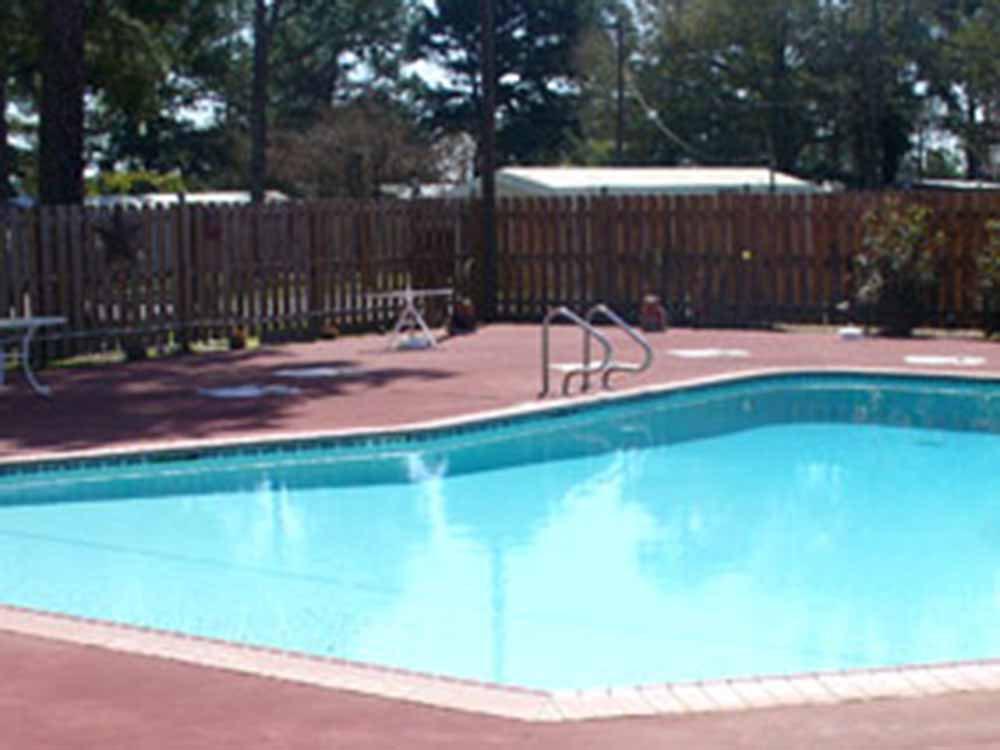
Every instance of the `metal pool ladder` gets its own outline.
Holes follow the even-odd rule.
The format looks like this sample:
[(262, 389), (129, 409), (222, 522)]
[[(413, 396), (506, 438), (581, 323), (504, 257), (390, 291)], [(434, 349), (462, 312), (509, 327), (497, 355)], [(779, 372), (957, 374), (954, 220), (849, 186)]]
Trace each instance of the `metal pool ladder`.
[[(593, 331), (593, 321), (599, 316), (603, 316), (613, 324), (627, 334), (643, 351), (643, 359), (640, 363), (626, 362), (618, 362), (613, 359), (603, 371), (602, 380), (602, 388), (610, 389), (610, 376), (616, 372), (629, 372), (637, 374), (646, 370), (651, 366), (653, 359), (653, 351), (645, 337), (621, 318), (606, 304), (601, 303), (594, 306), (586, 315), (586, 321)], [(584, 335), (584, 362), (589, 362), (590, 356), (590, 335)], [(583, 374), (583, 390), (589, 390), (589, 374)]]
[[(570, 382), (574, 375), (580, 375), (582, 379), (581, 391), (589, 390), (589, 379), (591, 375), (601, 374), (602, 386), (606, 389), (610, 388), (610, 376), (616, 372), (629, 372), (638, 373), (648, 369), (653, 359), (653, 352), (645, 338), (625, 322), (606, 305), (600, 303), (592, 308), (583, 319), (564, 305), (551, 309), (543, 320), (542, 359), (542, 388), (539, 399), (549, 394), (549, 372), (554, 369), (563, 372), (562, 396), (569, 395)], [(549, 335), (551, 323), (558, 318), (565, 318), (583, 330), (583, 361), (579, 363), (550, 363)], [(615, 361), (613, 346), (606, 336), (594, 327), (593, 322), (598, 315), (602, 315), (613, 324), (621, 329), (641, 347), (644, 353), (643, 361), (639, 363)], [(603, 356), (599, 362), (591, 362), (591, 339), (596, 339), (603, 349)]]

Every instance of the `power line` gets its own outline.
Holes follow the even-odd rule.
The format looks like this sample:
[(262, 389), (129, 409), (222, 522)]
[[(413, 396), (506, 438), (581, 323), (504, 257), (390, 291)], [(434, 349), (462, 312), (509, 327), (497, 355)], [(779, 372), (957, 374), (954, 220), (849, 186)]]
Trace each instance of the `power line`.
[[(724, 159), (708, 155), (688, 142), (665, 124), (661, 119), (656, 109), (650, 105), (642, 93), (631, 70), (624, 69), (624, 76), (629, 90), (643, 110), (646, 117), (663, 135), (697, 161), (706, 164), (760, 164), (763, 160), (759, 158)], [(773, 167), (773, 147), (769, 163)], [(759, 106), (778, 106), (764, 103)]]

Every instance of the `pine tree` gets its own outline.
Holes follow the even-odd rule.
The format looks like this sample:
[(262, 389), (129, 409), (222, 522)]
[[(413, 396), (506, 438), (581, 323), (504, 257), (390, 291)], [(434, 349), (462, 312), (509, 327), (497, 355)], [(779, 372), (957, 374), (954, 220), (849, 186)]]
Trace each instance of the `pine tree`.
[[(575, 65), (577, 46), (581, 43), (584, 30), (596, 20), (596, 7), (580, 0), (497, 0), (495, 12), (496, 22), (497, 164), (552, 162), (565, 157), (572, 148), (572, 138), (579, 134), (579, 77)], [(465, 0), (439, 0), (434, 7), (423, 8), (421, 19), (415, 24), (409, 45), (411, 58), (430, 61), (444, 70), (443, 80), (430, 82), (422, 93), (421, 102), (424, 120), (439, 134), (464, 133), (477, 134), (482, 117), (481, 57), (479, 4)]]

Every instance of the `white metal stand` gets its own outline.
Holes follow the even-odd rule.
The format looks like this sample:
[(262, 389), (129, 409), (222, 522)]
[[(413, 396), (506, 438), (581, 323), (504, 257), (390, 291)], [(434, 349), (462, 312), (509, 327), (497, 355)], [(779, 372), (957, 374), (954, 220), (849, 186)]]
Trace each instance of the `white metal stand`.
[[(389, 349), (408, 348), (432, 348), (438, 345), (416, 304), (418, 299), (440, 296), (451, 296), (454, 291), (450, 288), (426, 289), (415, 290), (408, 287), (402, 290), (367, 295), (369, 300), (401, 300), (403, 304), (392, 332), (388, 346)], [(413, 335), (416, 331), (421, 332), (423, 339)], [(406, 339), (402, 339), (404, 334), (409, 334)]]

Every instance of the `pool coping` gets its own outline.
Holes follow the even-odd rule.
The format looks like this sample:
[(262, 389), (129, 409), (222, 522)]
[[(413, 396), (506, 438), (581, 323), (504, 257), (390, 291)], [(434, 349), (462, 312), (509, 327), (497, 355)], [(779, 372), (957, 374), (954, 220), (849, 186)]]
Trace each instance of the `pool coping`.
[(884, 367), (797, 367), (758, 368), (699, 377), (615, 391), (601, 391), (551, 399), (537, 399), (502, 408), (410, 423), (329, 430), (265, 433), (216, 439), (161, 440), (138, 443), (125, 447), (83, 449), (74, 451), (43, 451), (21, 456), (0, 456), (0, 476), (9, 469), (44, 467), (71, 462), (92, 461), (96, 463), (139, 460), (149, 456), (158, 460), (183, 459), (192, 453), (293, 447), (298, 444), (317, 444), (327, 442), (361, 443), (367, 439), (388, 441), (411, 432), (437, 438), (437, 432), (522, 419), (535, 415), (571, 413), (585, 407), (623, 400), (635, 400), (666, 393), (769, 377), (823, 375), (873, 375), (905, 379), (934, 378), (943, 380), (993, 381), (1000, 387), (1000, 373), (991, 372), (915, 369), (902, 370)]
[[(826, 705), (860, 701), (1000, 690), (1000, 658), (784, 675), (769, 675), (620, 687), (550, 691), (487, 683), (360, 662), (306, 654), (36, 610), (0, 603), (0, 630), (224, 670), (528, 722), (556, 722), (604, 718), (711, 713), (783, 707)], [(734, 372), (611, 392), (525, 403), (501, 409), (385, 428), (371, 427), (316, 432), (257, 435), (243, 439), (167, 441), (126, 448), (43, 454), (14, 459), (0, 459), (0, 467), (27, 467), (80, 460), (107, 461), (127, 460), (152, 454), (163, 456), (201, 450), (292, 445), (303, 442), (372, 437), (389, 438), (414, 431), (429, 432), (550, 412), (573, 411), (583, 406), (768, 376), (824, 374), (872, 375), (1000, 382), (996, 373), (853, 367), (783, 367)]]
[(359, 662), (280, 650), (0, 604), (0, 630), (70, 643), (279, 680), (527, 722), (555, 722), (662, 715), (676, 716), (787, 707), (830, 705), (879, 699), (924, 697), (959, 693), (1000, 691), (1000, 659), (965, 661), (782, 675), (765, 675), (712, 680), (573, 690), (540, 690), (486, 683)]

